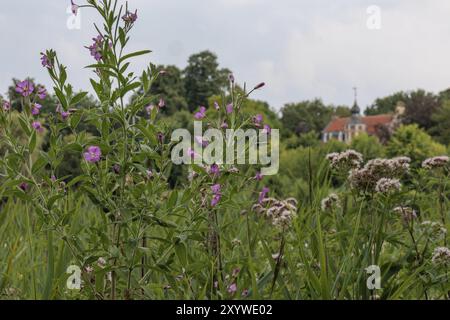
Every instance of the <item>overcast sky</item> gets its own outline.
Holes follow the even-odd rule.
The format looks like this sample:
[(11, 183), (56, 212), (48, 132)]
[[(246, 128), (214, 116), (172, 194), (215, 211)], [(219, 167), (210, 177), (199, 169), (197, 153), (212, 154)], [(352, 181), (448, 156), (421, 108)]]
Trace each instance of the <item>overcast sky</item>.
[[(184, 67), (190, 54), (209, 48), (218, 55), (221, 66), (231, 68), (239, 82), (246, 81), (250, 86), (264, 80), (268, 85), (254, 97), (266, 100), (277, 110), (285, 103), (320, 97), (327, 103), (351, 105), (353, 98), (352, 86), (359, 86), (359, 102), (363, 107), (371, 103), (377, 97), (388, 95), (396, 91), (421, 88), (436, 92), (450, 87), (450, 0), (371, 0), (165, 0), (129, 0), (130, 7), (138, 9), (139, 19), (134, 31), (131, 49), (152, 49), (152, 55), (136, 60), (136, 71), (145, 66), (150, 60), (154, 63), (171, 64)], [(69, 0), (2, 0), (0, 10), (0, 36), (1, 41), (0, 60), (0, 92), (4, 93), (12, 78), (34, 77), (40, 83), (50, 85), (48, 76), (40, 66), (39, 53), (47, 48), (54, 48), (58, 53), (61, 61), (68, 66), (69, 79), (77, 89), (88, 89), (90, 72), (82, 67), (93, 62), (84, 46), (90, 44), (94, 31), (92, 24), (96, 18), (89, 10), (81, 10), (80, 29), (69, 29), (67, 25)], [(381, 30), (372, 30), (367, 27), (367, 20), (372, 16), (366, 12), (371, 4), (381, 8)]]

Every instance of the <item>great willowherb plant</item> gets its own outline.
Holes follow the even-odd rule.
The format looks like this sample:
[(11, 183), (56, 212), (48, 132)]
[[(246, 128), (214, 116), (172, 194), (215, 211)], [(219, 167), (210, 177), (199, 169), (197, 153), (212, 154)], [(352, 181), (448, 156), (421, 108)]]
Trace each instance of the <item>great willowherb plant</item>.
[[(238, 272), (234, 272), (233, 279), (226, 279), (221, 247), (222, 222), (217, 212), (227, 206), (237, 206), (231, 196), (253, 179), (232, 166), (214, 164), (210, 166), (192, 165), (192, 182), (183, 190), (171, 190), (167, 182), (171, 167), (170, 152), (175, 142), (168, 142), (168, 128), (157, 119), (158, 111), (166, 106), (162, 96), (156, 106), (151, 103), (155, 98), (150, 95), (152, 83), (165, 74), (151, 65), (138, 76), (129, 70), (132, 58), (150, 53), (149, 50), (127, 53), (127, 47), (134, 24), (138, 21), (137, 11), (129, 11), (128, 4), (122, 6), (115, 0), (89, 1), (84, 5), (71, 4), (74, 15), (81, 8), (94, 9), (103, 19), (102, 26), (96, 26), (92, 45), (86, 47), (95, 62), (87, 67), (96, 75), (89, 80), (100, 104), (100, 108), (78, 109), (76, 105), (86, 97), (86, 92), (75, 93), (67, 78), (66, 67), (61, 63), (55, 51), (49, 50), (41, 54), (41, 62), (54, 84), (53, 89), (59, 102), (57, 109), (45, 118), (40, 118), (41, 101), (46, 95), (45, 88), (38, 88), (29, 80), (20, 81), (15, 89), (21, 96), (22, 111), (18, 117), (20, 125), (26, 136), (26, 143), (19, 142), (12, 132), (10, 104), (6, 102), (0, 115), (2, 141), (7, 145), (7, 152), (1, 162), (1, 195), (26, 201), (36, 214), (40, 225), (47, 233), (47, 251), (48, 274), (42, 298), (53, 297), (57, 285), (54, 267), (55, 233), (70, 251), (73, 264), (80, 267), (83, 279), (81, 292), (84, 297), (103, 299), (154, 297), (149, 287), (155, 274), (174, 279), (172, 273), (176, 271), (187, 279), (189, 288), (193, 290), (188, 262), (188, 239), (193, 238), (203, 243), (211, 265), (204, 265), (207, 276), (197, 284), (209, 298), (219, 297), (219, 293), (232, 295), (236, 293)], [(235, 92), (234, 76), (230, 75), (229, 101), (224, 97), (223, 106), (215, 105), (218, 120), (209, 124), (220, 129), (240, 127), (251, 123), (251, 119), (243, 119), (239, 112), (242, 104), (251, 92)], [(72, 201), (83, 201), (85, 196), (95, 205), (99, 223), (89, 228), (86, 233), (77, 233), (72, 229), (74, 206)], [(82, 174), (77, 176), (55, 177), (67, 151), (75, 152), (82, 160)], [(44, 135), (48, 135), (48, 149), (35, 152), (37, 138)], [(79, 128), (80, 122), (87, 122), (96, 128), (98, 135), (89, 135)], [(193, 118), (207, 120), (205, 106)], [(75, 137), (71, 143), (65, 143), (64, 136), (68, 132)], [(173, 254), (178, 257), (179, 266), (173, 267)], [(125, 101), (132, 92), (134, 97), (128, 105)], [(262, 88), (263, 82), (251, 91)], [(196, 156), (192, 148), (189, 156)], [(258, 118), (257, 125), (262, 124), (262, 119)], [(193, 291), (193, 297), (201, 296)], [(83, 237), (89, 237), (86, 244)]]

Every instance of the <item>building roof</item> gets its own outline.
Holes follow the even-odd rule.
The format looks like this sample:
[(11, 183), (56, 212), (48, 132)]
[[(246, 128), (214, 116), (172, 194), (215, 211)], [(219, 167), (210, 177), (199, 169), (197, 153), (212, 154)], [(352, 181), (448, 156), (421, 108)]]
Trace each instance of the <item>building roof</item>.
[[(392, 122), (394, 116), (391, 114), (380, 114), (382, 115), (366, 116), (361, 118), (362, 123), (366, 125), (368, 135), (369, 134), (375, 134), (379, 125), (387, 125)], [(330, 132), (334, 132), (345, 131), (345, 127), (350, 121), (352, 117), (346, 117), (344, 118), (336, 118), (330, 121), (330, 122), (326, 127), (323, 132), (327, 133)]]

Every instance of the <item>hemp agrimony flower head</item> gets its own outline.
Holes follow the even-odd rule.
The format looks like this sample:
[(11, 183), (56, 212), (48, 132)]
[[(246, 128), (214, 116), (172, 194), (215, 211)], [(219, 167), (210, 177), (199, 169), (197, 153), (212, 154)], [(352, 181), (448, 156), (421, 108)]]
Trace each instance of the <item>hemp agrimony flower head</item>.
[(439, 156), (437, 157), (429, 158), (423, 161), (422, 163), (422, 167), (430, 170), (440, 168), (447, 166), (450, 161), (449, 157), (447, 156)]
[(351, 149), (345, 151), (340, 153), (335, 152), (327, 155), (326, 158), (330, 163), (331, 168), (336, 170), (341, 171), (358, 168), (360, 167), (363, 160), (362, 154), (355, 151)]
[(279, 200), (272, 198), (264, 198), (260, 203), (256, 204), (252, 207), (252, 210), (259, 214), (263, 214), (267, 218), (271, 219), (273, 225), (282, 229), (286, 227), (290, 226), (297, 213), (297, 207), (298, 203), (296, 199), (292, 198), (289, 198), (285, 200)]
[(403, 223), (407, 225), (417, 218), (417, 214), (415, 210), (410, 207), (400, 206), (397, 207), (393, 209), (394, 213), (399, 214), (402, 219)]
[(349, 174), (348, 179), (352, 188), (365, 192), (371, 192), (375, 191), (376, 186), (380, 179), (385, 178), (393, 179), (399, 177), (401, 177), (409, 172), (410, 158), (406, 157), (399, 157), (391, 159), (381, 159), (379, 158), (368, 161), (363, 168), (356, 168), (351, 170)]
[(329, 196), (321, 200), (321, 210), (325, 212), (333, 210), (334, 208), (338, 208), (340, 207), (340, 203), (338, 195), (334, 193), (331, 193)]
[(377, 183), (375, 187), (375, 192), (386, 194), (398, 191), (400, 191), (401, 187), (400, 181), (398, 179), (382, 178), (377, 182)]
[(435, 241), (439, 241), (445, 238), (447, 233), (447, 229), (441, 224), (442, 223), (429, 221), (425, 221), (420, 224), (420, 228), (427, 239), (429, 239)]
[(433, 252), (432, 258), (432, 262), (437, 265), (445, 264), (449, 264), (450, 262), (450, 249), (449, 249), (446, 247), (437, 247)]

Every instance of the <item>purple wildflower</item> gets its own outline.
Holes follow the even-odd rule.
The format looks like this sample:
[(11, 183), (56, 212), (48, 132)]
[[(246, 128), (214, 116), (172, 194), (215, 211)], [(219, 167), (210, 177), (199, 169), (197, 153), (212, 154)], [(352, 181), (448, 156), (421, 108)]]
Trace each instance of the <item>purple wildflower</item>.
[(157, 139), (160, 144), (163, 144), (164, 142), (165, 136), (162, 132), (158, 132), (157, 135)]
[(228, 288), (227, 290), (229, 294), (235, 294), (237, 290), (237, 286), (236, 283), (232, 283)]
[(259, 203), (261, 204), (266, 197), (270, 190), (268, 187), (264, 187), (260, 193), (259, 194)]
[(228, 104), (226, 107), (226, 112), (229, 114), (233, 112), (233, 108), (234, 109), (232, 104)]
[(43, 67), (50, 68), (52, 67), (51, 63), (47, 55), (43, 53), (41, 53), (41, 62)]
[(247, 297), (249, 294), (249, 290), (248, 289), (244, 289), (242, 292), (242, 297)]
[(66, 120), (70, 115), (70, 112), (66, 111), (61, 111), (60, 113), (62, 120)]
[(47, 92), (45, 88), (43, 87), (39, 87), (37, 94), (40, 99), (42, 100), (46, 98), (47, 94)]
[(34, 115), (38, 115), (40, 112), (40, 110), (42, 107), (43, 106), (37, 103), (33, 103), (31, 106), (31, 114)]
[(55, 175), (53, 174), (52, 174), (50, 179), (54, 184), (57, 180), (57, 179)]
[(228, 127), (228, 125), (226, 121), (223, 121), (221, 125), (222, 130), (223, 129), (227, 129)]
[(229, 81), (232, 83), (236, 82), (235, 81), (235, 78), (233, 74), (231, 72), (228, 77)]
[(211, 190), (213, 193), (214, 194), (220, 194), (221, 190), (221, 186), (220, 184), (216, 184), (212, 186), (211, 185)]
[(152, 170), (148, 169), (146, 171), (147, 178), (149, 179), (153, 178), (153, 174)]
[(187, 151), (188, 154), (190, 158), (194, 159), (195, 158), (197, 154), (195, 152), (192, 148), (188, 148)]
[(211, 206), (213, 207), (217, 206), (218, 202), (219, 203), (221, 199), (221, 195), (219, 192), (218, 194), (214, 194), (212, 199), (211, 202)]
[(103, 59), (102, 52), (103, 44), (104, 40), (102, 35), (98, 35), (97, 37), (92, 39), (94, 42), (91, 46), (87, 47), (90, 51), (91, 56), (93, 56), (96, 61), (99, 61)]
[(19, 184), (19, 188), (24, 192), (27, 192), (29, 188), (29, 184), (25, 182), (23, 182)]
[(2, 107), (5, 112), (9, 111), (11, 109), (11, 105), (10, 102), (6, 101), (5, 101), (4, 100), (3, 105)]
[(263, 116), (260, 114), (258, 114), (253, 117), (253, 122), (256, 127), (260, 127), (263, 120)]
[(42, 125), (39, 121), (34, 121), (33, 123), (32, 121), (32, 126), (36, 131), (40, 133), (43, 132), (44, 129)]
[(200, 106), (199, 112), (195, 113), (194, 118), (198, 120), (199, 120), (203, 119), (206, 115), (206, 108), (204, 106)]
[(71, 0), (71, 9), (72, 13), (76, 16), (78, 12), (79, 6), (72, 1), (74, 0)]
[(272, 130), (270, 126), (267, 124), (265, 124), (264, 127), (263, 132), (269, 135), (271, 134), (271, 130)]
[(263, 179), (263, 176), (261, 172), (257, 172), (254, 178), (255, 180), (260, 181)]
[(217, 110), (221, 109), (220, 108), (219, 104), (217, 103), (219, 102), (214, 102), (214, 108)]
[(90, 146), (84, 154), (84, 159), (89, 162), (94, 163), (98, 162), (100, 159), (101, 155), (101, 151), (100, 147), (96, 146)]
[(32, 82), (28, 80), (23, 80), (25, 81), (18, 82), (16, 85), (16, 92), (20, 93), (23, 97), (26, 97), (30, 95), (34, 90), (34, 86)]
[(202, 146), (203, 147), (207, 147), (209, 145), (209, 141), (208, 141), (202, 137), (200, 136), (195, 136), (194, 138), (198, 145)]
[(220, 169), (218, 165), (216, 164), (212, 164), (210, 167), (209, 173), (213, 175), (218, 175), (220, 173)]
[(165, 107), (166, 105), (164, 99), (161, 98), (159, 101), (158, 107), (161, 108)]
[(137, 11), (136, 9), (134, 13), (133, 13), (129, 11), (126, 12), (124, 16), (122, 16), (123, 21), (128, 24), (132, 24), (132, 23), (136, 22), (137, 18), (138, 18)]

